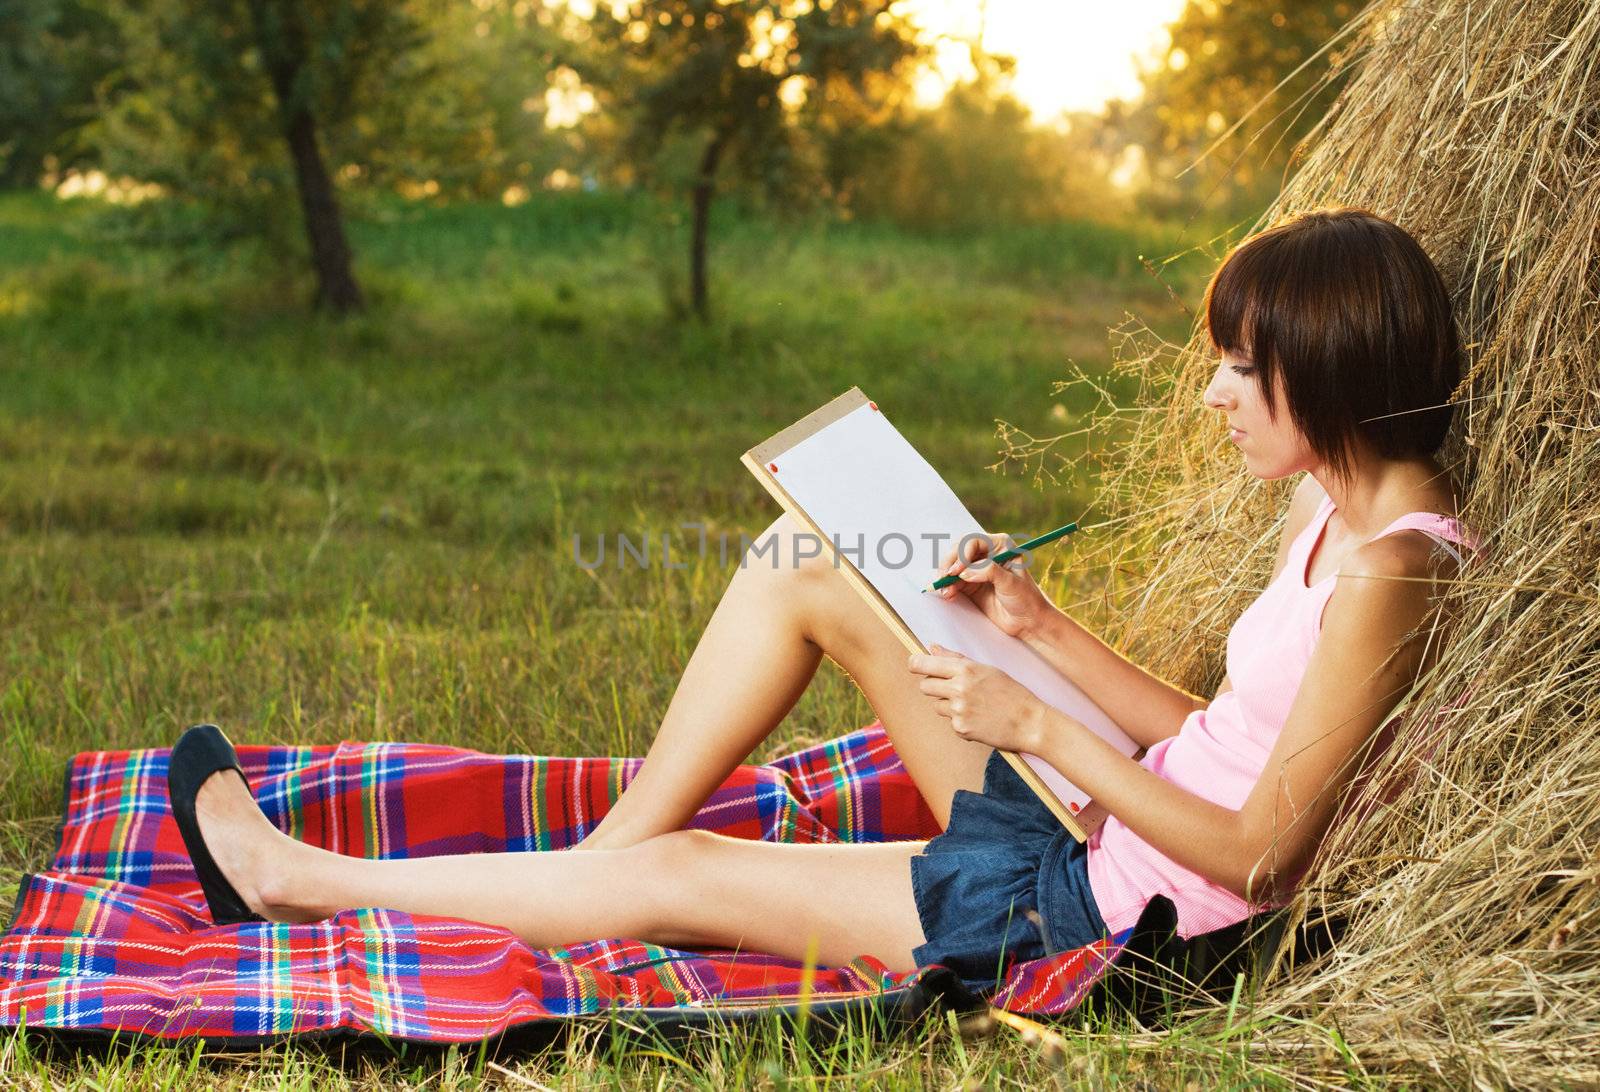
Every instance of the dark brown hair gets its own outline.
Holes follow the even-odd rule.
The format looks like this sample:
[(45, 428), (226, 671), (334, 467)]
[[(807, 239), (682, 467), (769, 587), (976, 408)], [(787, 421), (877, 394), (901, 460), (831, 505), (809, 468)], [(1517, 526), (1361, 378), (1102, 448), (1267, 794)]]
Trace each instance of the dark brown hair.
[(1348, 477), (1355, 438), (1360, 436), (1381, 456), (1396, 458), (1432, 455), (1441, 445), (1454, 414), (1448, 400), (1460, 377), (1461, 353), (1449, 295), (1439, 272), (1415, 239), (1394, 223), (1365, 209), (1338, 207), (1307, 212), (1281, 222), (1241, 243), (1228, 256), (1207, 285), (1204, 306), (1208, 333), (1213, 346), (1253, 361), (1271, 415), (1275, 416), (1274, 389), (1281, 381), (1290, 416), (1313, 450), (1341, 477)]

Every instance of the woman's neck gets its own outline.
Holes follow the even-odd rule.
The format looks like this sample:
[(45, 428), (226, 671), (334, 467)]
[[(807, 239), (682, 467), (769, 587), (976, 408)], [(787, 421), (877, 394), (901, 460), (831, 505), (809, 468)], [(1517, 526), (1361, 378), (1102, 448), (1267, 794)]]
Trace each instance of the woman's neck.
[(1352, 461), (1352, 474), (1346, 479), (1336, 478), (1329, 467), (1319, 466), (1309, 471), (1331, 499), (1343, 525), (1351, 534), (1364, 538), (1375, 534), (1400, 516), (1413, 511), (1434, 511), (1451, 517), (1457, 513), (1453, 487), (1447, 472), (1430, 458), (1396, 460), (1366, 455)]

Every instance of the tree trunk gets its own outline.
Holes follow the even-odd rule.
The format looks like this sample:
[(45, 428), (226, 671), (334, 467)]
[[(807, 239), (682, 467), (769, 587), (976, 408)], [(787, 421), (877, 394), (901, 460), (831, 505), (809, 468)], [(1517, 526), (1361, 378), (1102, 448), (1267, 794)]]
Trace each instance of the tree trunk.
[(302, 108), (294, 113), (285, 132), (293, 162), (304, 222), (317, 281), (316, 304), (341, 315), (364, 309), (364, 299), (352, 271), (352, 260), (335, 191), (318, 148), (315, 123), (309, 111)]
[(317, 283), (316, 304), (341, 315), (364, 308), (364, 299), (352, 273), (351, 258), (336, 193), (319, 149), (316, 124), (308, 104), (299, 99), (296, 86), (309, 49), (304, 30), (292, 9), (295, 0), (249, 0), (258, 43), (277, 101), (282, 131), (288, 145)]
[(693, 209), (690, 265), (691, 305), (698, 318), (704, 322), (708, 317), (708, 300), (706, 254), (709, 215), (714, 192), (716, 172), (729, 140), (727, 133), (718, 131), (705, 148), (692, 195)]

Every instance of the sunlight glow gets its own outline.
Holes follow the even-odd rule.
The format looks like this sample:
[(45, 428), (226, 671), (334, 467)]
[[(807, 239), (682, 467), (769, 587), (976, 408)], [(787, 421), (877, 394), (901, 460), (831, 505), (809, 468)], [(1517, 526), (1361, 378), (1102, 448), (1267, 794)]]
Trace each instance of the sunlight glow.
[[(951, 85), (974, 75), (968, 43), (978, 39), (986, 51), (1016, 58), (1009, 89), (1031, 111), (1036, 122), (1048, 125), (1066, 111), (1100, 112), (1110, 99), (1134, 100), (1140, 94), (1139, 67), (1159, 64), (1171, 43), (1166, 27), (1182, 13), (1184, 0), (897, 0), (893, 10), (918, 24), (933, 49), (932, 63), (915, 78), (913, 88), (918, 104), (936, 106)], [(573, 124), (596, 106), (584, 88), (560, 83), (560, 71), (548, 98), (549, 124), (557, 128)], [(579, 20), (591, 17), (600, 5), (608, 5), (616, 15), (626, 14), (629, 0), (560, 0)], [(741, 63), (756, 63), (784, 43), (787, 27), (780, 33), (763, 36)], [(784, 101), (792, 106), (804, 97), (801, 89), (785, 88)], [(1174, 67), (1185, 66), (1187, 56), (1173, 56)], [(771, 16), (765, 16), (764, 27), (772, 27)], [(635, 30), (649, 33), (641, 23)]]
[(1063, 111), (1099, 111), (1111, 98), (1134, 99), (1141, 92), (1136, 61), (1154, 64), (1170, 43), (1166, 28), (1182, 11), (1184, 0), (1113, 0), (1109, 4), (1084, 0), (905, 0), (898, 8), (935, 38), (935, 64), (916, 81), (916, 96), (925, 106), (937, 103), (949, 85), (973, 74), (965, 42), (981, 37), (984, 50), (1017, 58), (1011, 89), (1041, 123), (1048, 123)]

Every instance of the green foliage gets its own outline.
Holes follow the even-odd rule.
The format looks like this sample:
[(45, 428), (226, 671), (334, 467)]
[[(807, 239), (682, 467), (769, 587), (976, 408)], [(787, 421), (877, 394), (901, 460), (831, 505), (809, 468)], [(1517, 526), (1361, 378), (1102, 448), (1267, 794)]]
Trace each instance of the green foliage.
[[(283, 145), (280, 112), (304, 105), (316, 119), (331, 172), (346, 186), (361, 181), (418, 195), (499, 196), (512, 184), (536, 185), (559, 147), (543, 130), (543, 95), (552, 34), (523, 4), (457, 4), (447, 0), (260, 0), (264, 21), (258, 27), (245, 0), (104, 0), (125, 41), (126, 84), (108, 98), (92, 132), (110, 173), (147, 180), (207, 211), (214, 236), (264, 233), (285, 253), (298, 250), (299, 230), (290, 165)], [(284, 47), (292, 33), (310, 45), (287, 102), (280, 104), (272, 93), (263, 51)]]
[[(1293, 145), (1319, 118), (1340, 83), (1338, 48), (1309, 61), (1353, 12), (1353, 1), (1191, 0), (1172, 30), (1173, 42), (1137, 104), (1114, 104), (1108, 119), (1079, 116), (1063, 130), (1035, 128), (1022, 107), (1005, 93), (1003, 61), (975, 55), (978, 76), (932, 111), (914, 109), (908, 82), (926, 53), (911, 27), (883, 0), (643, 0), (602, 4), (586, 19), (550, 3), (509, 0), (0, 0), (0, 184), (27, 184), (43, 166), (103, 165), (111, 174), (154, 182), (205, 214), (174, 216), (171, 203), (138, 211), (124, 227), (155, 239), (265, 237), (265, 253), (281, 261), (303, 250), (291, 174), (261, 49), (295, 26), (311, 48), (288, 101), (311, 107), (331, 174), (358, 209), (380, 191), (430, 199), (524, 197), (560, 167), (568, 178), (641, 185), (684, 208), (699, 185), (781, 216), (819, 207), (929, 230), (1053, 223), (1091, 208), (1115, 215), (1127, 206), (1130, 192), (1105, 181), (1129, 144), (1144, 149), (1141, 209), (1159, 215), (1205, 207), (1222, 216), (1253, 208), (1278, 179)], [(547, 128), (544, 97), (555, 79), (596, 95), (596, 105), (575, 128)], [(671, 211), (660, 218), (659, 239), (680, 249), (693, 238), (689, 216)], [(1254, 103), (1267, 102), (1198, 167), (1184, 170)], [(674, 298), (684, 278), (676, 255), (659, 273)], [(249, 18), (252, 5), (268, 16), (262, 30)]]
[(877, 130), (886, 137), (881, 146), (859, 157), (853, 177), (839, 179), (840, 197), (853, 215), (888, 219), (915, 228), (968, 230), (1046, 224), (1072, 219), (1089, 208), (1106, 217), (1126, 211), (1127, 199), (1108, 183), (1109, 158), (1096, 143), (1100, 130), (1090, 119), (1081, 119), (1066, 131), (1035, 127), (1025, 106), (1000, 88), (999, 77), (1007, 66), (979, 57), (980, 78), (954, 86), (936, 109), (915, 113)]
[[(1121, 119), (1130, 138), (1143, 145), (1150, 165), (1145, 207), (1158, 211), (1224, 204), (1235, 210), (1256, 209), (1275, 192), (1296, 144), (1319, 123), (1343, 84), (1343, 42), (1321, 52), (1360, 8), (1353, 0), (1311, 0), (1292, 4), (1279, 0), (1189, 0), (1171, 30), (1172, 43), (1160, 66), (1145, 74), (1143, 99)], [(1195, 159), (1220, 140), (1207, 162), (1182, 175)]]
[[(380, 0), (313, 2), (289, 14), (273, 3), (266, 26), (258, 27), (246, 0), (105, 0), (124, 40), (126, 82), (104, 105), (93, 134), (109, 173), (147, 181), (207, 212), (219, 235), (260, 232), (288, 251), (299, 236), (292, 174), (284, 145), (282, 115), (304, 106), (333, 133), (361, 108), (376, 83), (380, 85), (397, 51), (414, 44), (414, 30)], [(294, 47), (284, 39), (299, 32), (315, 43), (286, 102), (276, 100), (267, 72), (268, 56)]]
[[(738, 183), (796, 202), (815, 192), (816, 171), (805, 169), (813, 153), (804, 148), (807, 128), (837, 99), (870, 116), (894, 102), (922, 53), (909, 24), (889, 12), (889, 4), (852, 0), (817, 5), (808, 0), (760, 0), (732, 5), (712, 0), (635, 0), (623, 9), (602, 5), (590, 21), (597, 47), (581, 73), (602, 92), (604, 105), (620, 117), (624, 135), (618, 150), (628, 171), (646, 181), (680, 192), (699, 181), (705, 149), (717, 146), (728, 174)], [(674, 146), (674, 140), (684, 140), (690, 150)]]
[(775, 210), (795, 211), (824, 196), (820, 144), (810, 130), (835, 100), (847, 103), (856, 116), (894, 105), (922, 52), (912, 26), (876, 0), (755, 0), (731, 5), (712, 0), (633, 0), (627, 6), (599, 7), (588, 24), (593, 46), (574, 61), (586, 80), (600, 91), (606, 112), (617, 121), (620, 172), (665, 195), (687, 195), (691, 201), (688, 303), (679, 301), (670, 276), (662, 278), (674, 313), (690, 308), (702, 319), (708, 314), (707, 240), (712, 202), (724, 177), (747, 193), (763, 195)]
[(63, 169), (88, 162), (93, 157), (80, 138), (80, 129), (93, 115), (96, 88), (111, 77), (118, 59), (115, 27), (91, 0), (0, 0), (0, 188), (19, 188), (35, 184), (48, 168)]
[(506, 0), (451, 1), (417, 14), (426, 33), (415, 46), (394, 59), (384, 80), (389, 86), (369, 100), (368, 106), (329, 138), (330, 157), (365, 185), (415, 195), (498, 199), (514, 186), (534, 190), (554, 168), (579, 169), (585, 151), (572, 131), (554, 132), (545, 126), (545, 96), (551, 72), (564, 48), (550, 10), (542, 5)]

